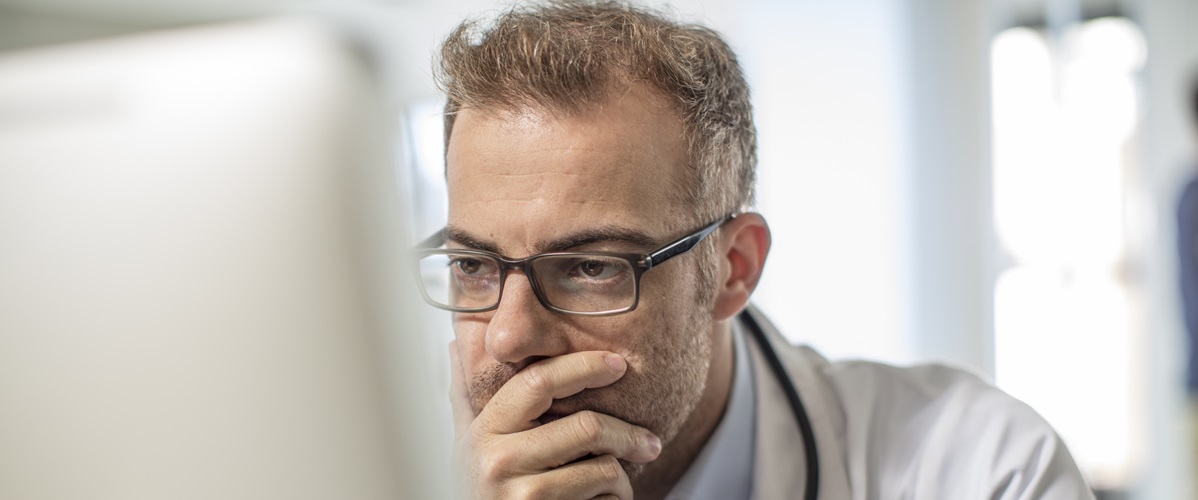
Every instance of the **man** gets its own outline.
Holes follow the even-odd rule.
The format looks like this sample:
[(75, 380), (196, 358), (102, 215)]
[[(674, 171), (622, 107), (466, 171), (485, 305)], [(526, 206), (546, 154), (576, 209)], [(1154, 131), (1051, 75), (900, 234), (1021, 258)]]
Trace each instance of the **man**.
[(449, 225), (419, 252), (425, 299), (452, 312), (456, 341), (450, 348), (457, 455), (467, 496), (478, 498), (788, 498), (1091, 498), (1076, 467), (1056, 435), (1033, 411), (973, 377), (947, 368), (898, 369), (869, 363), (831, 364), (809, 349), (790, 346), (747, 302), (761, 276), (771, 241), (765, 219), (752, 211), (756, 136), (747, 87), (734, 54), (716, 33), (702, 27), (676, 24), (653, 13), (617, 4), (568, 2), (508, 11), (486, 29), (466, 22), (444, 42), (439, 79), (448, 96), (446, 119)]

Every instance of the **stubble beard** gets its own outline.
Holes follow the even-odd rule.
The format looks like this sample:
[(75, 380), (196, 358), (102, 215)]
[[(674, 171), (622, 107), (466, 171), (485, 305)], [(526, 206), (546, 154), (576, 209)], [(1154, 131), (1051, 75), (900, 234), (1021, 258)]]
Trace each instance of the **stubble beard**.
[[(606, 387), (585, 390), (578, 394), (554, 402), (572, 412), (589, 410), (608, 415), (649, 430), (662, 440), (663, 450), (667, 449), (696, 408), (705, 390), (712, 350), (711, 326), (699, 307), (688, 310), (683, 307), (671, 314), (663, 310), (654, 316), (655, 331), (637, 332), (641, 339), (629, 348), (642, 361), (635, 366), (630, 364), (627, 372), (621, 379)], [(470, 400), (476, 416), (483, 408), (505, 383), (518, 373), (522, 367), (512, 363), (494, 364), (474, 377), (469, 387)], [(646, 464), (620, 461), (629, 478), (634, 479), (643, 472)]]

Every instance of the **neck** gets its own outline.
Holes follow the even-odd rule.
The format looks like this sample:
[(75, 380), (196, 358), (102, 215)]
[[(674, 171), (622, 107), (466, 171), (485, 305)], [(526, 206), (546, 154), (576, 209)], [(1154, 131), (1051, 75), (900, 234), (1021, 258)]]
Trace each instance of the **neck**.
[(734, 356), (730, 322), (722, 320), (713, 327), (712, 361), (706, 379), (703, 394), (695, 409), (672, 441), (666, 444), (658, 458), (647, 465), (644, 470), (632, 483), (636, 499), (641, 500), (658, 500), (664, 498), (690, 467), (722, 419), (730, 395), (734, 364)]

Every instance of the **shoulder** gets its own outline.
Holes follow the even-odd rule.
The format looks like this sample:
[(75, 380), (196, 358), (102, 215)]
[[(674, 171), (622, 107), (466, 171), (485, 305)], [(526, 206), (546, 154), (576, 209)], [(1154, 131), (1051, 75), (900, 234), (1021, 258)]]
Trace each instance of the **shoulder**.
[[(906, 453), (955, 453), (965, 449), (976, 450), (984, 446), (984, 437), (1001, 437), (1004, 443), (1003, 452), (1012, 453), (1011, 440), (1048, 441), (1056, 435), (1047, 422), (1030, 407), (1000, 390), (973, 373), (943, 365), (927, 365), (900, 367), (873, 362), (853, 361), (826, 364), (822, 372), (835, 392), (850, 424), (858, 426), (863, 438), (905, 445), (899, 448)], [(969, 436), (972, 440), (941, 448), (927, 448), (927, 440), (933, 438), (954, 438)], [(1007, 429), (1014, 432), (993, 432), (1000, 429)]]
[(902, 491), (914, 498), (1092, 498), (1088, 488), (1070, 454), (1052, 427), (1036, 411), (971, 372), (943, 365), (900, 367), (866, 361), (828, 362), (812, 350), (798, 346), (799, 356), (810, 361), (834, 396), (844, 415), (843, 444), (850, 476), (883, 491)]

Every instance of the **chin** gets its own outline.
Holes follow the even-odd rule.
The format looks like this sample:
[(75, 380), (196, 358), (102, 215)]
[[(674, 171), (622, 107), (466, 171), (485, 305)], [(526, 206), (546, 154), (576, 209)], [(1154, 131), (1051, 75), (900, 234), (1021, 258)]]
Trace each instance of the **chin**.
[(630, 462), (620, 459), (619, 462), (624, 470), (630, 481), (637, 479), (644, 471), (647, 464), (645, 463), (636, 463)]

